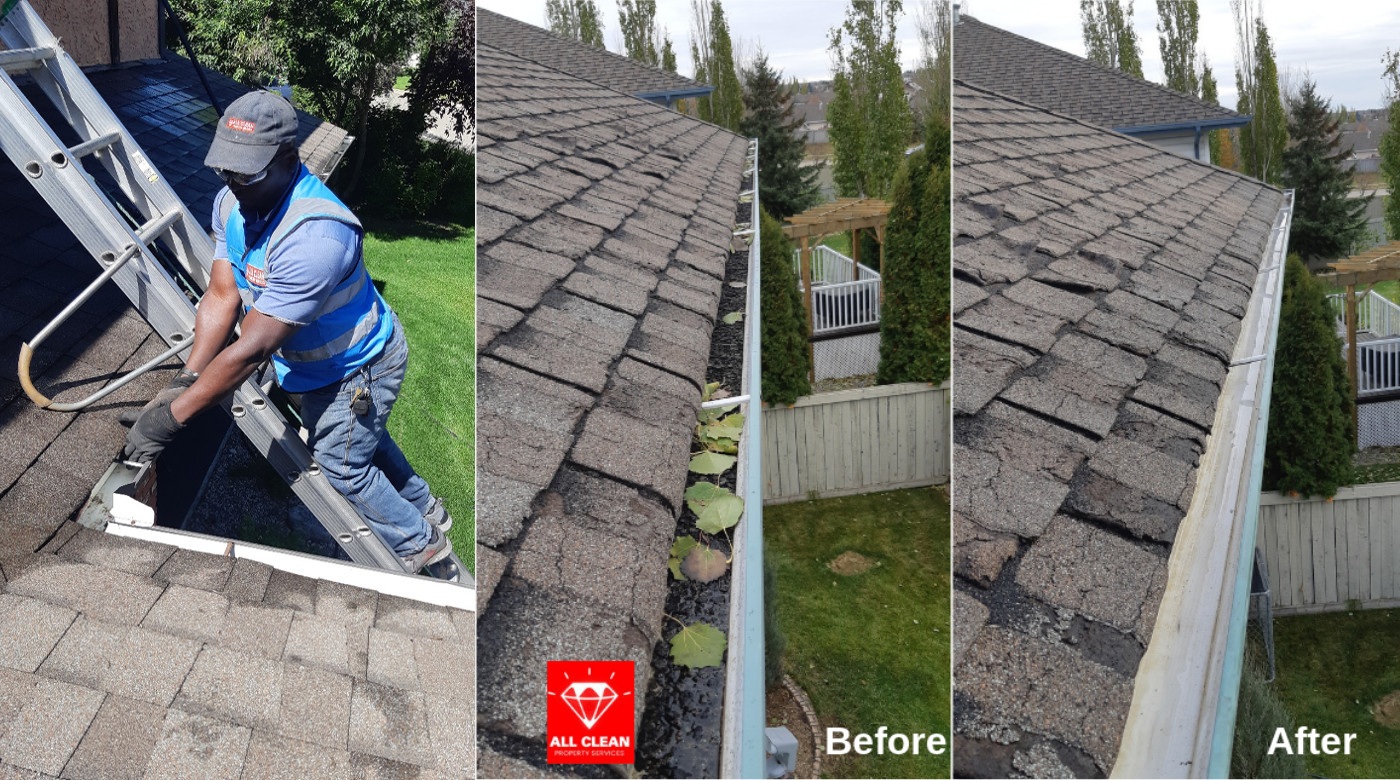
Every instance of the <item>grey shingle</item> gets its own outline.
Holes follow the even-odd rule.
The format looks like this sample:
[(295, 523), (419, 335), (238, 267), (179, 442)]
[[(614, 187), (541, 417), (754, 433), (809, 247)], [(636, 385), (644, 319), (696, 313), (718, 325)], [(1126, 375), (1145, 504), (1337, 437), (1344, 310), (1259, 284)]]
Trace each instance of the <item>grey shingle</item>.
[(284, 672), (283, 664), (263, 658), (218, 647), (206, 646), (201, 652), (180, 689), (173, 706), (178, 709), (253, 728), (274, 729), (279, 726)]
[(97, 714), (63, 770), (64, 777), (74, 780), (141, 780), (152, 751), (161, 734), (166, 711), (164, 707), (137, 700), (111, 695), (104, 700)]
[(72, 610), (40, 601), (7, 594), (0, 594), (0, 665), (23, 672), (34, 672), (48, 655), (72, 623), (76, 615)]
[(438, 763), (432, 750), (427, 721), (427, 701), (422, 691), (408, 691), (357, 680), (354, 687), (349, 728), (349, 746), (351, 750), (419, 766), (434, 767)]
[(213, 718), (172, 709), (167, 712), (160, 739), (153, 748), (145, 776), (146, 780), (178, 780), (197, 777), (208, 780), (237, 780), (241, 775), (251, 733), (249, 728)]
[(91, 689), (54, 680), (40, 678), (27, 705), (17, 713), (0, 742), (0, 761), (21, 768), (57, 776), (76, 748), (101, 706), (104, 695)]

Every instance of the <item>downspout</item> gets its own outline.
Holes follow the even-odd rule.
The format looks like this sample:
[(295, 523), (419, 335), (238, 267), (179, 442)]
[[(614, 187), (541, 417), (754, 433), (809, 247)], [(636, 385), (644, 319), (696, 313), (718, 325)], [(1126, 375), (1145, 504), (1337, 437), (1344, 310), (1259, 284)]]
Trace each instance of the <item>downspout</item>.
[(1262, 379), (1263, 390), (1256, 430), (1243, 532), (1235, 581), (1222, 678), (1212, 739), (1208, 777), (1229, 778), (1243, 666), (1249, 607), (1248, 603), (1254, 567), (1262, 475), (1272, 394), (1272, 383), (1278, 331), (1282, 303), (1289, 230), (1291, 222), (1294, 190), (1285, 190), (1288, 206), (1276, 228), (1281, 234), (1276, 243), (1277, 248), (1270, 259), (1278, 270), (1275, 291), (1278, 303), (1272, 312), (1268, 345)]
[(1194, 158), (1199, 161), (1200, 159), (1200, 142), (1202, 129), (1199, 123), (1195, 125), (1194, 131), (1195, 135), (1194, 140)]

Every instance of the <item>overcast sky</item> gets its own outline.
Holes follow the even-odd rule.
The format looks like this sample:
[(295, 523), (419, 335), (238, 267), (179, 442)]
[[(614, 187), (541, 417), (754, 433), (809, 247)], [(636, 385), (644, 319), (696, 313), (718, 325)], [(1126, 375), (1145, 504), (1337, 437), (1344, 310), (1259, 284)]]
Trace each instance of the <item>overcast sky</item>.
[[(723, 4), (732, 37), (743, 52), (760, 45), (769, 55), (769, 64), (781, 70), (786, 78), (795, 76), (801, 80), (822, 80), (830, 78), (831, 62), (827, 47), (830, 29), (841, 24), (845, 17), (846, 0), (729, 0)], [(668, 29), (677, 55), (679, 73), (692, 77), (694, 70), (690, 58), (689, 32), (691, 13), (690, 0), (657, 0), (657, 24)], [(545, 0), (478, 0), (478, 6), (545, 28)], [(911, 14), (916, 3), (907, 0), (897, 32), (905, 68), (912, 68), (918, 57), (917, 29)], [(604, 37), (610, 51), (621, 52), (622, 48), (616, 0), (595, 0), (604, 17)]]
[[(1305, 69), (1311, 73), (1321, 95), (1351, 108), (1377, 108), (1382, 106), (1381, 58), (1388, 47), (1400, 49), (1400, 3), (1359, 0), (1264, 0), (1262, 16), (1274, 44), (1280, 77), (1290, 68), (1299, 75)], [(1077, 0), (962, 0), (964, 8), (979, 20), (1082, 56), (1084, 52)], [(1198, 50), (1207, 53), (1218, 83), (1221, 104), (1233, 109), (1237, 103), (1234, 76), (1234, 27), (1229, 0), (1198, 0), (1201, 16)], [(1160, 82), (1164, 80), (1156, 30), (1157, 13), (1155, 0), (1136, 0), (1133, 16), (1142, 51), (1145, 78)]]

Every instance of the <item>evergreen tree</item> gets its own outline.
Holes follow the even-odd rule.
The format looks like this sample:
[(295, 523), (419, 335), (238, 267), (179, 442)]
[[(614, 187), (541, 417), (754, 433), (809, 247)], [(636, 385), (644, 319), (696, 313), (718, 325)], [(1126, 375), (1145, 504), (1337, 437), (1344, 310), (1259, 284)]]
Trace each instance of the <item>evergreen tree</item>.
[(1081, 0), (1081, 21), (1087, 59), (1102, 65), (1119, 70), (1139, 78), (1143, 77), (1140, 48), (1133, 25), (1133, 1), (1129, 0), (1125, 9), (1120, 0)]
[(618, 0), (619, 26), (623, 35), (624, 53), (631, 59), (652, 66), (658, 66), (660, 59), (656, 44), (657, 36), (655, 26), (656, 0)]
[(909, 155), (893, 185), (891, 210), (885, 234), (884, 298), (881, 310), (881, 340), (877, 381), (882, 384), (912, 381), (938, 383), (948, 378), (950, 365), (950, 222), (949, 185), (951, 142), (948, 127), (936, 121), (931, 124), (924, 148)]
[[(1219, 105), (1217, 82), (1214, 77), (1208, 59), (1203, 56), (1202, 61), (1201, 88), (1201, 96), (1202, 100), (1212, 105)], [(1207, 133), (1210, 152), (1210, 162), (1223, 167), (1222, 156), (1222, 134), (1228, 131), (1218, 130), (1212, 130)]]
[(1157, 0), (1159, 47), (1166, 78), (1166, 86), (1177, 91), (1194, 96), (1200, 96), (1201, 81), (1196, 69), (1199, 14), (1197, 0)]
[(1351, 149), (1341, 149), (1340, 122), (1329, 106), (1316, 92), (1316, 84), (1307, 76), (1299, 90), (1298, 99), (1290, 104), (1289, 134), (1293, 142), (1282, 154), (1282, 186), (1296, 190), (1289, 243), (1290, 250), (1296, 251), (1310, 267), (1320, 261), (1347, 256), (1367, 230), (1366, 210), (1370, 199), (1348, 199), (1352, 176), (1344, 166)]
[(900, 166), (912, 131), (912, 116), (905, 96), (895, 24), (902, 7), (900, 0), (851, 0), (843, 26), (831, 29), (830, 48), (834, 62), (834, 96), (827, 108), (828, 133), (835, 154), (834, 181), (841, 197), (881, 197), (887, 193)]
[(1245, 67), (1236, 69), (1239, 113), (1253, 115), (1251, 122), (1239, 130), (1240, 155), (1244, 173), (1272, 185), (1279, 184), (1282, 155), (1288, 140), (1286, 117), (1282, 102), (1273, 48), (1264, 21), (1256, 16), (1253, 20), (1253, 36), (1242, 44), (1249, 46), (1250, 56), (1244, 63)]
[(549, 29), (556, 34), (598, 48), (605, 48), (602, 20), (594, 0), (546, 0), (546, 18)]
[(761, 329), (762, 399), (769, 404), (791, 405), (800, 397), (810, 393), (809, 375), (810, 361), (806, 315), (803, 300), (793, 268), (793, 242), (782, 231), (780, 223), (765, 211), (761, 212), (760, 238), (761, 246)]
[(1355, 447), (1352, 414), (1353, 397), (1346, 375), (1341, 346), (1323, 290), (1296, 255), (1288, 256), (1276, 351), (1264, 473), (1264, 488), (1305, 496), (1334, 496), (1338, 487), (1353, 482), (1352, 457)]
[(1386, 82), (1385, 98), (1388, 110), (1388, 126), (1379, 144), (1380, 171), (1390, 193), (1385, 197), (1384, 206), (1385, 229), (1389, 240), (1400, 238), (1400, 51), (1387, 51), (1382, 60)]
[(760, 51), (751, 70), (747, 71), (744, 101), (747, 114), (739, 126), (739, 133), (746, 137), (758, 139), (759, 163), (762, 205), (780, 221), (815, 205), (819, 198), (819, 186), (816, 181), (820, 169), (816, 166), (802, 168), (806, 146), (801, 135), (801, 119), (794, 118), (790, 94), (783, 84), (781, 73), (771, 68), (766, 54)]

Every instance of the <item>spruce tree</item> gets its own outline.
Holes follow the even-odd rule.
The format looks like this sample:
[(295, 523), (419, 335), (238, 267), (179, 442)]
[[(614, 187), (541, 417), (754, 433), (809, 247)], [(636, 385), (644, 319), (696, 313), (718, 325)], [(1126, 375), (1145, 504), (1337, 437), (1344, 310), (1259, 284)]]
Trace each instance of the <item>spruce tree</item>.
[(761, 212), (760, 238), (761, 244), (761, 327), (762, 399), (769, 404), (791, 405), (800, 397), (810, 393), (809, 375), (810, 367), (806, 317), (803, 300), (793, 268), (793, 243), (782, 231), (780, 223), (765, 211)]
[(1352, 414), (1353, 397), (1346, 375), (1341, 346), (1322, 287), (1307, 270), (1296, 254), (1290, 254), (1287, 264), (1276, 349), (1264, 474), (1264, 488), (1307, 497), (1335, 495), (1338, 487), (1353, 482), (1352, 457), (1355, 447)]
[(1289, 245), (1290, 251), (1296, 251), (1309, 266), (1348, 255), (1367, 230), (1366, 209), (1370, 199), (1348, 199), (1352, 176), (1344, 166), (1351, 149), (1341, 149), (1340, 121), (1330, 110), (1329, 102), (1317, 95), (1315, 82), (1309, 77), (1304, 80), (1296, 100), (1290, 103), (1289, 135), (1294, 143), (1283, 152), (1283, 187), (1296, 190)]
[(805, 143), (800, 134), (801, 120), (794, 118), (790, 94), (783, 83), (781, 73), (771, 68), (766, 54), (760, 51), (753, 68), (746, 72), (744, 100), (747, 116), (740, 122), (739, 133), (745, 137), (758, 139), (761, 203), (779, 221), (809, 208), (819, 199), (819, 186), (816, 181), (820, 169), (816, 165), (804, 169), (801, 164), (805, 155)]
[(884, 298), (881, 310), (881, 342), (877, 381), (882, 384), (912, 381), (938, 383), (948, 378), (950, 363), (950, 233), (949, 178), (951, 143), (947, 126), (936, 121), (932, 123), (924, 148), (908, 156), (893, 186), (891, 210), (885, 234)]

